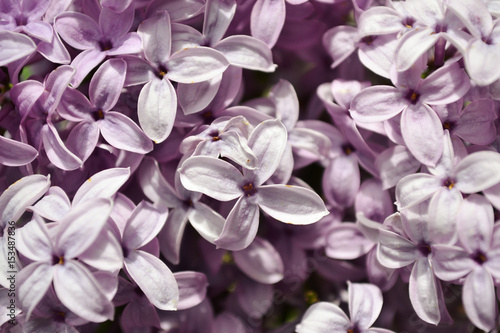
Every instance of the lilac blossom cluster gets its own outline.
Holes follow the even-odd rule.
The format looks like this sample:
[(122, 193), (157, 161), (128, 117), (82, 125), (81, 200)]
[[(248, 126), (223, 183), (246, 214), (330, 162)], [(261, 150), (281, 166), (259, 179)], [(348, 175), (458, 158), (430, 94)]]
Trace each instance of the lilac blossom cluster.
[(81, 332), (284, 333), (497, 332), (500, 275), (500, 137), (497, 129), (500, 95), (500, 0), (0, 0), (0, 331), (5, 332)]

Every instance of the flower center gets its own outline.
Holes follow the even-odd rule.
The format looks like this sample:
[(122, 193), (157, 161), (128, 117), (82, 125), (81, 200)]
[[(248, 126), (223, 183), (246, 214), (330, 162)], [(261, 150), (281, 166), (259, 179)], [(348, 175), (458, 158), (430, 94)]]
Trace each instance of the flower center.
[(101, 110), (97, 110), (93, 112), (92, 111), (92, 116), (95, 121), (102, 120), (104, 117), (104, 112)]
[(407, 28), (412, 28), (414, 23), (415, 23), (416, 20), (414, 18), (410, 17), (406, 17), (401, 23), (403, 23), (401, 24)]
[(343, 144), (341, 148), (345, 155), (349, 155), (356, 151), (355, 150), (355, 149), (351, 144), (347, 143), (345, 144)]
[(65, 313), (61, 311), (58, 311), (53, 314), (52, 319), (56, 322), (62, 323), (65, 322), (65, 318), (66, 314)]
[(113, 46), (110, 40), (106, 39), (104, 39), (100, 41), (99, 40), (99, 44), (101, 51), (105, 51), (109, 50), (113, 48)]
[(411, 89), (407, 92), (406, 99), (410, 101), (411, 104), (416, 104), (418, 101), (420, 96), (417, 92), (412, 89)]
[(431, 249), (430, 245), (424, 242), (423, 242), (419, 244), (418, 247), (419, 252), (425, 257), (426, 257), (432, 253), (432, 249)]
[(455, 184), (455, 180), (451, 179), (452, 178), (447, 178), (447, 179), (443, 181), (443, 186), (446, 187), (451, 190), (452, 189), (454, 188)]
[(209, 134), (212, 138), (212, 141), (215, 142), (220, 140), (220, 136), (219, 138), (220, 132), (218, 131), (214, 131)]
[(167, 68), (163, 65), (159, 65), (157, 75), (158, 78), (163, 79), (163, 78), (168, 72)]
[(480, 250), (479, 250), (471, 256), (473, 260), (477, 262), (477, 263), (481, 265), (485, 262), (487, 261), (487, 257), (485, 253), (484, 253)]
[(455, 125), (453, 122), (451, 122), (447, 121), (443, 123), (443, 129), (446, 129), (450, 131), (454, 129)]
[(243, 191), (246, 196), (249, 197), (255, 195), (257, 192), (257, 188), (255, 187), (254, 186), (252, 182), (251, 182), (242, 186)]

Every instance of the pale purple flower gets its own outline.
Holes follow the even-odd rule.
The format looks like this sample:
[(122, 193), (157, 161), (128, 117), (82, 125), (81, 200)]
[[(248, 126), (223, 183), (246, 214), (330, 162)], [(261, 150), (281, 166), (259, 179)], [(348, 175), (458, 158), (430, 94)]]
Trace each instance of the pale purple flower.
[(441, 122), (435, 111), (431, 109), (428, 105), (438, 105), (451, 103), (461, 98), (468, 91), (470, 86), (469, 79), (456, 62), (437, 70), (425, 79), (420, 77), (425, 65), (421, 62), (404, 72), (393, 73), (392, 80), (396, 87), (384, 86), (375, 86), (364, 89), (354, 97), (351, 103), (351, 116), (356, 120), (364, 122), (377, 122), (387, 120), (396, 116), (401, 113), (400, 127), (405, 144), (418, 161), (426, 165), (435, 166), (442, 153), (442, 135), (443, 131)]
[(275, 185), (262, 185), (275, 171), (286, 144), (286, 131), (283, 125), (277, 120), (267, 120), (257, 126), (250, 136), (248, 144), (259, 160), (256, 170), (243, 169), (243, 174), (229, 163), (210, 157), (197, 156), (187, 159), (179, 170), (182, 183), (188, 189), (201, 192), (220, 201), (238, 200), (228, 216), (221, 234), (215, 243), (218, 247), (234, 250), (240, 250), (247, 247), (255, 237), (258, 227), (259, 207), (274, 218), (284, 222), (298, 224), (307, 224), (315, 222), (328, 213), (320, 197), (311, 190), (297, 186)]
[(68, 135), (67, 146), (80, 158), (85, 162), (94, 150), (98, 142), (100, 132), (109, 144), (116, 148), (142, 154), (147, 153), (153, 149), (153, 143), (131, 119), (119, 112), (112, 110), (118, 100), (125, 80), (127, 63), (121, 59), (110, 59), (101, 65), (92, 78), (89, 89), (89, 99), (76, 89), (69, 88), (62, 98), (58, 111), (61, 116), (68, 120), (78, 122)]
[(144, 46), (145, 60), (134, 57), (127, 57), (128, 70), (125, 85), (134, 85), (146, 83), (140, 93), (138, 103), (138, 114), (139, 122), (147, 136), (158, 143), (164, 141), (171, 132), (177, 110), (177, 98), (175, 90), (170, 80), (182, 83), (195, 83), (209, 80), (223, 73), (229, 64), (226, 58), (219, 52), (207, 47), (187, 48), (172, 54), (171, 42), (172, 44), (170, 16), (167, 12), (159, 12), (154, 16), (142, 22), (138, 30)]
[(468, 316), (473, 323), (482, 330), (489, 331), (497, 326), (497, 302), (494, 289), (496, 283), (500, 278), (500, 225), (494, 225), (493, 211), (491, 206), (484, 197), (474, 194), (464, 200), (459, 209), (457, 220), (458, 237), (460, 241), (459, 246), (452, 246), (438, 245), (434, 247), (434, 271), (439, 278), (448, 281), (452, 281), (465, 277), (462, 294), (463, 305)]
[(134, 16), (134, 8), (130, 6), (121, 13), (117, 13), (107, 8), (103, 8), (100, 12), (98, 22), (86, 15), (75, 12), (64, 12), (57, 16), (54, 21), (54, 27), (63, 40), (76, 49), (83, 51), (74, 58), (71, 64), (76, 70), (76, 73), (71, 82), (73, 87), (78, 87), (82, 81), (92, 69), (108, 56), (128, 54), (135, 54), (142, 51), (141, 39), (136, 32), (129, 32), (133, 22)]
[[(20, 306), (26, 313), (28, 318), (48, 289), (53, 285), (58, 299), (70, 310), (81, 317), (90, 321), (99, 322), (113, 318), (114, 308), (96, 278), (85, 264), (85, 257), (81, 255), (97, 241), (111, 211), (112, 203), (109, 199), (100, 199), (90, 200), (73, 209), (60, 220), (49, 230), (42, 218), (35, 214), (34, 219), (21, 229), (17, 230), (17, 239), (16, 246), (18, 251), (33, 262), (22, 269), (17, 276), (18, 282), (18, 297)], [(122, 267), (110, 266), (110, 270)]]
[(22, 34), (16, 32), (6, 31), (0, 31), (0, 66), (4, 66), (14, 62), (30, 55), (36, 50), (36, 46), (34, 42), (29, 37)]

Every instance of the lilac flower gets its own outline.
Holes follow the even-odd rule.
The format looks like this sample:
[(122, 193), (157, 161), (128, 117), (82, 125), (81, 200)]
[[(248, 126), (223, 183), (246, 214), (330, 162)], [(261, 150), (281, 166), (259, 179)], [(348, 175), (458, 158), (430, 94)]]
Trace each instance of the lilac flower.
[(460, 242), (460, 246), (453, 246), (437, 245), (434, 249), (434, 269), (437, 276), (446, 281), (452, 281), (465, 277), (462, 295), (462, 299), (467, 315), (474, 324), (482, 330), (489, 331), (496, 326), (497, 308), (497, 303), (495, 299), (494, 284), (500, 277), (499, 271), (500, 253), (500, 233), (499, 225), (494, 226), (493, 211), (491, 206), (483, 197), (473, 194), (461, 204), (457, 217), (457, 228)]
[(159, 259), (155, 256), (141, 249), (144, 246), (154, 239), (163, 226), (167, 218), (168, 213), (168, 209), (157, 209), (150, 204), (142, 201), (131, 213), (121, 231), (121, 246), (123, 250), (124, 262), (123, 260), (124, 269), (131, 278), (139, 287), (153, 305), (158, 308), (164, 310), (175, 310), (179, 301), (179, 289), (175, 277), (167, 266)]
[(146, 158), (143, 162), (140, 168), (140, 174), (138, 179), (141, 187), (146, 196), (157, 206), (165, 206), (171, 209), (167, 221), (158, 236), (160, 240), (160, 248), (162, 253), (166, 259), (175, 264), (179, 263), (180, 248), (186, 224), (188, 220), (204, 239), (212, 243), (215, 241), (222, 231), (224, 223), (224, 218), (211, 207), (199, 201), (201, 195), (197, 192), (193, 192), (186, 190), (180, 182), (178, 173), (176, 173), (175, 183), (175, 187), (172, 187), (163, 176), (157, 163), (150, 158)]
[[(68, 214), (49, 230), (41, 218), (35, 215), (33, 220), (18, 231), (16, 247), (18, 251), (33, 262), (22, 269), (18, 275), (18, 289), (20, 306), (26, 313), (28, 318), (49, 288), (53, 284), (58, 299), (70, 310), (84, 319), (95, 322), (100, 322), (113, 317), (114, 308), (106, 295), (101, 289), (100, 284), (91, 272), (84, 264), (85, 258), (81, 256), (98, 238), (101, 231), (105, 226), (113, 203), (109, 199), (100, 199), (91, 200), (71, 210)], [(109, 269), (116, 269), (116, 267), (109, 267)]]
[(297, 333), (313, 333), (342, 332), (350, 333), (353, 332), (366, 333), (370, 332), (387, 333), (394, 332), (384, 329), (371, 327), (379, 315), (382, 308), (383, 301), (382, 294), (379, 288), (370, 284), (361, 284), (348, 282), (349, 302), (349, 308), (350, 318), (344, 313), (340, 307), (332, 303), (324, 302), (319, 302), (311, 306), (304, 315), (300, 323), (296, 328)]
[(434, 275), (433, 268), (434, 255), (433, 246), (439, 242), (434, 240), (434, 235), (430, 227), (439, 221), (430, 220), (427, 214), (427, 204), (423, 203), (415, 207), (405, 210), (403, 214), (397, 214), (390, 222), (400, 228), (393, 231), (383, 228), (379, 229), (379, 241), (377, 249), (377, 257), (380, 263), (389, 268), (396, 269), (412, 265), (409, 282), (410, 301), (416, 313), (422, 320), (436, 325), (441, 321), (450, 321), (449, 315), (445, 307), (440, 283)]
[(128, 9), (120, 13), (116, 13), (109, 9), (103, 7), (100, 13), (98, 23), (88, 16), (77, 12), (66, 12), (59, 15), (55, 18), (54, 25), (55, 29), (68, 44), (75, 48), (83, 51), (74, 58), (71, 65), (76, 68), (76, 74), (71, 82), (73, 87), (78, 87), (87, 74), (107, 56), (139, 53), (142, 49), (141, 40), (136, 32), (128, 32), (132, 25), (134, 17), (134, 12), (133, 7), (129, 6)]
[(11, 96), (23, 117), (21, 124), (21, 130), (23, 141), (28, 141), (33, 142), (33, 146), (40, 151), (42, 145), (50, 161), (59, 168), (65, 170), (72, 170), (76, 169), (82, 165), (81, 159), (71, 152), (66, 146), (62, 140), (53, 122), (57, 119), (55, 110), (58, 106), (62, 96), (75, 72), (71, 66), (64, 65), (48, 74), (43, 84), (37, 81), (31, 80), (24, 81), (15, 85), (11, 90)]
[(470, 194), (484, 190), (500, 182), (500, 175), (498, 171), (500, 167), (500, 154), (489, 151), (476, 152), (467, 156), (457, 163), (453, 147), (448, 132), (446, 131), (443, 154), (435, 168), (428, 168), (431, 174), (419, 173), (409, 175), (400, 180), (396, 188), (396, 203), (401, 211), (430, 198), (429, 211), (429, 219), (440, 222), (431, 225), (435, 239), (445, 243), (453, 244), (456, 239), (456, 217), (463, 198), (462, 193)]
[(86, 161), (97, 145), (100, 132), (108, 143), (119, 149), (145, 154), (153, 149), (153, 145), (151, 141), (132, 120), (121, 113), (112, 110), (118, 100), (125, 79), (126, 63), (123, 59), (110, 59), (101, 65), (92, 78), (89, 90), (90, 101), (81, 93), (77, 90), (70, 88), (63, 97), (58, 111), (64, 118), (79, 123), (72, 130), (68, 137), (67, 145), (77, 156)]
[(194, 83), (208, 80), (223, 73), (229, 64), (225, 57), (219, 52), (209, 48), (202, 47), (185, 49), (175, 53), (171, 54), (171, 27), (169, 13), (161, 12), (140, 24), (138, 32), (142, 37), (145, 55), (145, 59), (130, 57), (126, 58), (128, 65), (127, 77), (125, 85), (134, 85), (146, 83), (139, 96), (138, 105), (138, 114), (139, 122), (147, 136), (158, 143), (164, 141), (171, 132), (177, 109), (177, 96), (170, 80), (182, 83)]
[(307, 224), (315, 222), (328, 213), (323, 203), (317, 194), (307, 189), (295, 186), (275, 185), (262, 185), (274, 172), (278, 164), (286, 143), (286, 130), (278, 120), (268, 120), (257, 126), (250, 136), (248, 142), (249, 146), (258, 158), (258, 166), (255, 170), (243, 169), (243, 174), (229, 163), (209, 157), (198, 156), (187, 159), (179, 170), (182, 183), (188, 189), (201, 192), (218, 200), (227, 201), (239, 198), (235, 205), (229, 214), (221, 234), (215, 243), (218, 247), (234, 250), (240, 250), (246, 248), (255, 237), (258, 228), (259, 206), (268, 214), (280, 221), (297, 224)]
[(435, 111), (430, 108), (427, 104), (434, 105), (447, 104), (455, 101), (462, 97), (468, 90), (470, 85), (468, 78), (456, 62), (436, 71), (425, 79), (419, 78), (423, 68), (421, 64), (417, 64), (407, 71), (399, 73), (391, 78), (397, 87), (380, 86), (368, 87), (355, 96), (351, 103), (351, 116), (356, 120), (367, 122), (375, 122), (387, 120), (401, 113), (401, 131), (405, 144), (418, 161), (426, 165), (435, 166), (442, 153), (442, 125)]
[(33, 161), (37, 157), (38, 153), (36, 149), (31, 146), (27, 144), (0, 136), (0, 164), (11, 166), (18, 166), (25, 165)]

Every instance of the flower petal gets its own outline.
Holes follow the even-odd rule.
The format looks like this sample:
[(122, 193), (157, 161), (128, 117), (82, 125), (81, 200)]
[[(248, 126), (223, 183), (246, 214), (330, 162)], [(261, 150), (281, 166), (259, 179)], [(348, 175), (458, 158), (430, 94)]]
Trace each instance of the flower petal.
[(410, 300), (415, 311), (421, 319), (429, 323), (436, 325), (440, 322), (441, 316), (438, 302), (437, 291), (436, 280), (431, 266), (427, 257), (416, 260), (416, 262), (411, 273), (409, 283), (409, 288)]
[(216, 50), (206, 47), (198, 47), (196, 48), (188, 48), (177, 52), (170, 57), (167, 64), (168, 73), (166, 75), (170, 80), (181, 83), (194, 83), (209, 80), (223, 73), (229, 65), (228, 61), (222, 53)]
[(128, 179), (130, 176), (130, 168), (110, 168), (97, 173), (92, 176), (79, 188), (74, 197), (72, 202), (74, 207), (87, 201), (99, 198), (109, 198), (113, 196)]
[(489, 272), (483, 268), (477, 268), (468, 275), (463, 287), (462, 300), (467, 315), (474, 325), (485, 331), (489, 331), (496, 326), (497, 303), (495, 297), (493, 280)]
[(262, 210), (274, 218), (282, 222), (303, 225), (313, 223), (325, 216), (329, 214), (322, 199), (313, 191), (303, 187), (278, 184), (280, 185), (268, 185), (259, 187), (258, 192), (258, 203)]
[(160, 209), (145, 201), (141, 201), (134, 210), (128, 220), (123, 231), (122, 244), (131, 249), (137, 249), (147, 244), (157, 235), (164, 225), (168, 215), (168, 209)]
[(179, 302), (176, 310), (182, 310), (186, 309), (191, 308), (201, 303), (205, 298), (207, 290), (208, 283), (205, 274), (197, 272), (185, 271), (181, 272), (177, 272), (173, 274), (177, 282), (179, 290)]
[(259, 224), (259, 210), (258, 205), (246, 197), (242, 196), (236, 203), (227, 218), (222, 232), (218, 238), (214, 242), (218, 248), (222, 248), (234, 251), (239, 251), (249, 246), (256, 236)]
[(75, 48), (81, 50), (95, 49), (99, 47), (98, 43), (101, 38), (101, 33), (98, 24), (88, 16), (77, 12), (64, 12), (56, 17), (54, 24), (56, 30), (66, 43)]
[(257, 70), (265, 72), (274, 72), (277, 66), (273, 63), (271, 50), (267, 44), (256, 38), (250, 36), (240, 35), (236, 35), (234, 36), (230, 36), (219, 42), (214, 48), (224, 54), (231, 65), (253, 70)]
[(125, 266), (126, 270), (141, 289), (152, 304), (161, 310), (175, 310), (179, 301), (179, 289), (175, 277), (167, 266), (158, 258), (144, 251), (132, 251), (125, 260)]
[(235, 199), (243, 194), (242, 186), (244, 185), (244, 181), (243, 176), (240, 171), (230, 164), (222, 160), (211, 157), (199, 156), (195, 156), (187, 159), (179, 170), (182, 184), (186, 189), (203, 193), (220, 201), (227, 201)]
[(2, 51), (0, 54), (0, 66), (5, 66), (17, 60), (21, 59), (30, 55), (36, 50), (36, 46), (32, 40), (28, 36), (15, 32), (8, 31), (3, 29), (0, 33), (0, 48)]
[(252, 9), (250, 21), (250, 28), (252, 36), (265, 42), (269, 47), (273, 47), (276, 42), (277, 41), (283, 27), (285, 20), (285, 0), (257, 0)]
[(211, 208), (211, 207), (200, 202), (193, 202), (194, 209), (188, 209), (188, 217), (191, 224), (202, 237), (208, 241), (212, 243), (218, 238), (222, 231), (224, 226), (225, 220), (219, 213)]
[(54, 271), (54, 288), (58, 298), (67, 308), (79, 316), (89, 321), (96, 322), (101, 322), (107, 320), (112, 320), (114, 315), (114, 307), (111, 302), (101, 290), (98, 283), (85, 266), (78, 262), (73, 260), (69, 260), (63, 265), (57, 265)]
[(120, 149), (140, 154), (145, 154), (153, 150), (153, 145), (151, 141), (138, 126), (138, 125), (129, 118), (121, 113), (110, 111), (105, 114), (104, 119), (99, 122), (101, 133), (105, 140), (114, 147)]
[(247, 276), (260, 283), (267, 284), (273, 284), (282, 280), (284, 276), (284, 267), (282, 259), (280, 255), (270, 242), (259, 237), (256, 237), (252, 243), (246, 248), (240, 251), (234, 252), (233, 256), (236, 264)]
[(102, 111), (109, 111), (117, 102), (124, 84), (127, 65), (125, 61), (121, 59), (110, 59), (100, 66), (92, 78), (89, 89), (89, 95), (91, 103)]
[(171, 30), (170, 17), (167, 11), (163, 11), (158, 13), (140, 24), (138, 29), (138, 33), (141, 38), (146, 59), (156, 66), (165, 65), (170, 56), (171, 50)]
[(305, 313), (300, 323), (296, 328), (296, 333), (321, 333), (342, 332), (346, 332), (352, 323), (342, 310), (335, 304), (324, 302), (319, 302), (312, 305)]
[(349, 311), (352, 322), (358, 324), (361, 329), (369, 328), (375, 321), (378, 317), (382, 308), (383, 299), (381, 290), (376, 286), (371, 284), (355, 283), (348, 282), (349, 298)]
[(139, 95), (138, 104), (138, 117), (141, 127), (149, 138), (157, 143), (163, 142), (169, 135), (173, 127), (177, 108), (177, 99), (175, 90), (170, 81), (165, 79), (161, 80), (157, 79), (153, 79), (146, 84), (142, 89)]
[(489, 151), (480, 151), (467, 156), (455, 167), (456, 186), (462, 193), (475, 193), (487, 189), (500, 182), (500, 174), (498, 171), (500, 167), (500, 153)]
[(17, 276), (17, 284), (18, 300), (20, 304), (19, 307), (25, 311), (27, 320), (30, 317), (32, 312), (50, 287), (52, 283), (54, 267), (45, 262), (34, 262), (21, 270)]

